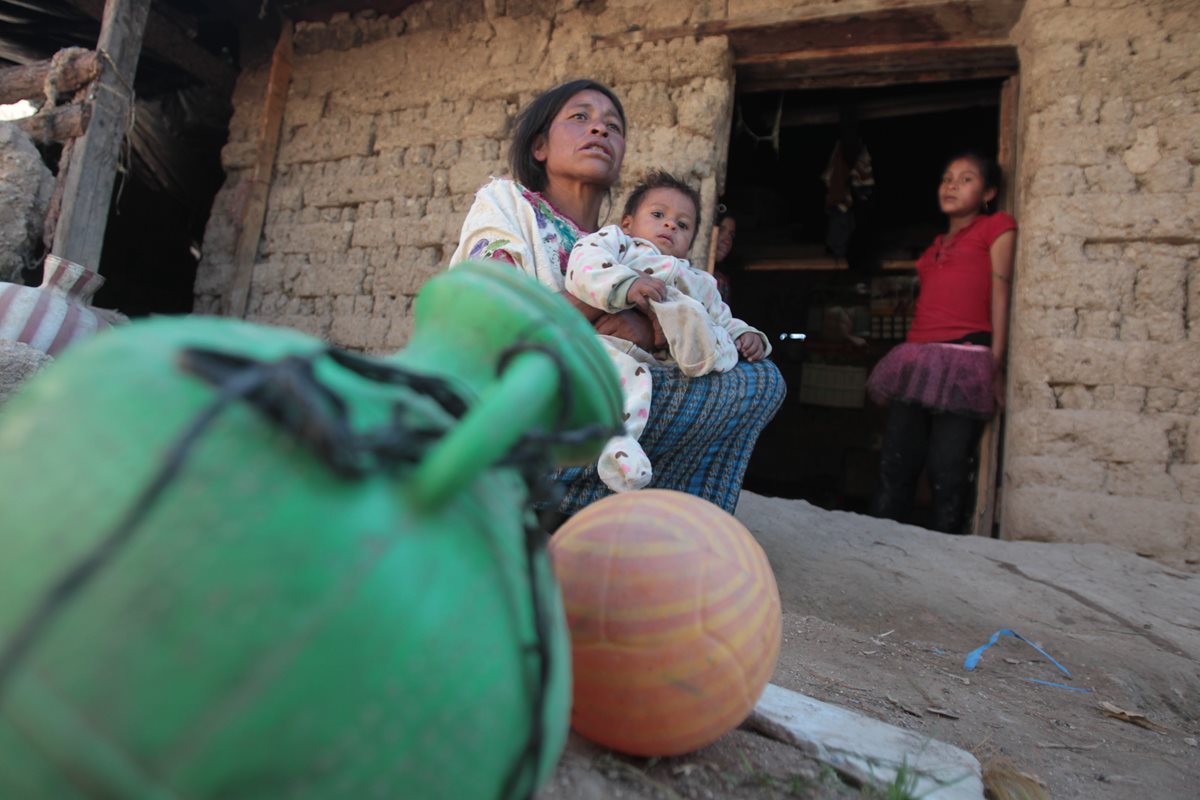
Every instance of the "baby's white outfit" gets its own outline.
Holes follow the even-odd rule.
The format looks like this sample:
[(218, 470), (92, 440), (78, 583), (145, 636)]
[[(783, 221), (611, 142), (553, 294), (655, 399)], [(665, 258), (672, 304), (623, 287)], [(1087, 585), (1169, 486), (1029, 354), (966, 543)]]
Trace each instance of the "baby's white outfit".
[(598, 460), (598, 475), (608, 487), (618, 492), (644, 488), (653, 477), (650, 461), (637, 441), (645, 427), (651, 403), (652, 381), (647, 365), (657, 361), (674, 362), (683, 374), (693, 378), (713, 372), (725, 372), (736, 366), (739, 355), (734, 341), (747, 331), (762, 338), (766, 355), (772, 350), (766, 334), (733, 317), (727, 304), (721, 299), (714, 276), (691, 267), (687, 260), (664, 255), (650, 241), (628, 236), (615, 224), (580, 239), (570, 253), (565, 284), (566, 291), (589, 305), (612, 313), (633, 307), (626, 295), (634, 280), (648, 275), (667, 283), (666, 300), (651, 303), (668, 344), (668, 352), (653, 356), (630, 342), (615, 337), (601, 336), (622, 382), (626, 435), (612, 438)]

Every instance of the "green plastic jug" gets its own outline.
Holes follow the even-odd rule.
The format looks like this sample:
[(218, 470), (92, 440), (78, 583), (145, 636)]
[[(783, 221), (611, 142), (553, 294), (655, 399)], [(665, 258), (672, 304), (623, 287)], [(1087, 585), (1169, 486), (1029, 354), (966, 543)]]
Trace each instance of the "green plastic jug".
[(0, 798), (481, 798), (529, 796), (548, 776), (565, 742), (570, 698), (569, 650), (561, 603), (530, 508), (532, 486), (550, 465), (591, 460), (621, 422), (621, 395), (612, 367), (585, 321), (562, 300), (504, 264), (465, 264), (430, 281), (416, 300), (413, 338), (405, 351), (384, 360), (340, 353), (303, 334), (218, 318), (159, 319), (111, 331), (71, 350), (0, 408), (0, 682)]

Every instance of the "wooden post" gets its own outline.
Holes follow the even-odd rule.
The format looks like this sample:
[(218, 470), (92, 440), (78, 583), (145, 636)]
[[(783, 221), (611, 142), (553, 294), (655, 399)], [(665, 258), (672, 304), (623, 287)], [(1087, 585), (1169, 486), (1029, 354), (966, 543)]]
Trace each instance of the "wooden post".
[(135, 74), (141, 47), (141, 40), (149, 10), (150, 0), (109, 0), (105, 8), (96, 50), (101, 63), (101, 76), (92, 84), (93, 112), (86, 133), (76, 141), (64, 184), (63, 205), (54, 237), (53, 254), (98, 271), (119, 154), (129, 125)]
[(292, 68), (292, 22), (285, 19), (274, 51), (261, 122), (255, 164), (250, 179), (250, 189), (234, 254), (234, 275), (227, 295), (224, 310), (225, 315), (241, 318), (245, 316), (256, 256), (262, 229), (290, 80)]
[[(1003, 424), (1002, 410), (985, 424), (979, 446), (979, 462), (976, 480), (976, 496), (971, 531), (974, 535), (992, 536), (996, 512), (997, 483), (999, 474), (999, 453)], [(998, 199), (997, 208), (1011, 213), (1015, 205), (1014, 198), (1016, 181), (1019, 77), (1013, 76), (1004, 81), (1001, 91), (999, 115), (998, 152), (997, 161), (1007, 186), (1002, 197)], [(1009, 334), (1011, 346), (1011, 324)]]
[(714, 225), (711, 233), (707, 261), (705, 271), (710, 274), (714, 274), (716, 261), (716, 252), (720, 229), (719, 225)]

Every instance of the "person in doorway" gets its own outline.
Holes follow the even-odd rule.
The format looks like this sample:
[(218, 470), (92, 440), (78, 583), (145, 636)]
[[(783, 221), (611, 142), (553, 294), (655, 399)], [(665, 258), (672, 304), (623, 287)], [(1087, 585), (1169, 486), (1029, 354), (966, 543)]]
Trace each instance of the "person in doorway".
[(879, 481), (871, 512), (876, 516), (905, 521), (911, 509), (921, 468), (926, 468), (933, 498), (932, 529), (960, 534), (970, 481), (969, 465), (982, 425), (1003, 403), (1009, 303), (1017, 222), (1007, 213), (989, 213), (999, 189), (1000, 172), (994, 161), (971, 150), (954, 156), (946, 164), (938, 192), (939, 207), (948, 219), (948, 227), (916, 261), (921, 290), (906, 342), (892, 350), (872, 371), (867, 386), (873, 400), (890, 406), (883, 440)]
[(717, 235), (714, 255), (713, 276), (717, 282), (718, 290), (723, 301), (728, 304), (731, 298), (731, 287), (729, 277), (729, 259), (737, 233), (737, 226), (736, 219), (728, 214), (725, 204), (719, 204), (717, 208)]
[(565, 284), (568, 293), (591, 306), (611, 314), (635, 307), (651, 319), (655, 330), (654, 355), (625, 340), (601, 337), (620, 377), (624, 396), (626, 435), (612, 438), (601, 454), (597, 468), (600, 479), (615, 492), (643, 489), (653, 477), (651, 462), (637, 441), (650, 412), (652, 385), (647, 365), (672, 362), (685, 376), (696, 377), (728, 371), (738, 364), (739, 356), (752, 363), (770, 354), (770, 343), (764, 334), (734, 317), (721, 298), (714, 277), (691, 266), (685, 258), (692, 245), (699, 215), (700, 196), (694, 189), (668, 173), (655, 170), (633, 190), (626, 204), (620, 226), (610, 225), (577, 241), (570, 255)]
[[(516, 119), (509, 159), (513, 179), (494, 178), (478, 192), (463, 224), (458, 245), (449, 266), (468, 259), (491, 258), (505, 261), (565, 297), (599, 333), (624, 339), (646, 350), (653, 349), (653, 328), (648, 318), (635, 308), (610, 315), (565, 293), (565, 275), (571, 249), (580, 238), (599, 229), (601, 210), (620, 174), (625, 148), (626, 119), (620, 101), (611, 89), (593, 81), (579, 80), (560, 85), (536, 98)], [(760, 432), (782, 404), (786, 388), (777, 367), (769, 361), (742, 361), (729, 371), (690, 379), (672, 365), (649, 364), (654, 398), (640, 442), (655, 467), (652, 486), (685, 492), (701, 497), (732, 513), (736, 507), (749, 457)], [(563, 492), (556, 511), (568, 515), (610, 493), (593, 466), (561, 469), (552, 476)]]

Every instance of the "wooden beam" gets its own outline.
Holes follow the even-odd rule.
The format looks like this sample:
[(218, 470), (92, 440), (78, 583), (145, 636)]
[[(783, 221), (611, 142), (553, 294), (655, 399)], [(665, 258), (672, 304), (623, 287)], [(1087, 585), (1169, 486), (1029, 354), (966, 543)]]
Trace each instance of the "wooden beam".
[(82, 136), (87, 130), (91, 113), (91, 105), (85, 102), (78, 102), (54, 108), (23, 119), (15, 120), (13, 124), (20, 128), (36, 142), (43, 145), (65, 142)]
[(151, 52), (195, 77), (222, 94), (228, 95), (232, 90), (237, 74), (233, 66), (191, 40), (179, 28), (157, 13), (152, 13), (148, 21), (146, 35), (146, 45)]
[[(882, 119), (973, 108), (994, 108), (999, 104), (994, 88), (989, 87), (986, 91), (953, 92), (916, 99), (910, 95), (898, 94), (881, 99), (861, 102), (856, 105), (859, 121)], [(840, 118), (839, 108), (833, 104), (825, 107), (817, 106), (789, 109), (785, 109), (780, 122), (783, 128), (804, 127), (811, 125), (837, 125)]]
[(1015, 187), (1017, 186), (1018, 150), (1020, 140), (1018, 128), (1019, 75), (1013, 75), (1005, 81), (1001, 88), (997, 160), (1006, 184), (998, 202), (998, 209), (1015, 214)]
[(738, 78), (738, 91), (744, 93), (752, 93), (795, 90), (838, 89), (862, 89), (926, 83), (944, 83), (970, 80), (1003, 79), (1013, 74), (1014, 69), (996, 67), (976, 70), (954, 69), (884, 72), (862, 72), (801, 77), (794, 75), (781, 75), (768, 77)]
[(295, 8), (288, 8), (289, 16), (294, 16), (295, 21), (327, 21), (335, 13), (347, 13), (354, 14), (364, 10), (372, 10), (381, 15), (396, 17), (419, 0), (309, 0), (301, 4), (294, 4)]
[(735, 60), (739, 91), (746, 92), (829, 87), (881, 86), (931, 81), (1007, 77), (1018, 70), (1017, 50), (1007, 42), (991, 39), (946, 42), (910, 42), (746, 56)]
[(996, 482), (1000, 436), (1001, 417), (999, 413), (987, 422), (981, 434), (978, 449), (978, 466), (976, 479), (974, 511), (970, 523), (970, 531), (973, 535), (988, 537), (992, 535), (995, 512)]
[(719, 237), (720, 225), (713, 225), (711, 233), (705, 271), (711, 275), (715, 273), (716, 259), (716, 254), (717, 244)]
[(805, 258), (773, 258), (744, 261), (742, 265), (743, 270), (757, 272), (804, 271), (831, 271), (846, 270), (848, 266), (845, 260), (831, 257), (819, 257)]
[[(746, 271), (774, 272), (781, 271), (837, 271), (849, 269), (846, 260), (832, 257), (819, 256), (804, 258), (767, 258), (743, 262), (742, 269)], [(887, 270), (915, 270), (915, 261), (910, 259), (885, 259), (880, 262), (880, 268)]]
[(48, 77), (53, 75), (53, 89), (57, 94), (64, 95), (75, 91), (96, 78), (99, 73), (99, 63), (96, 55), (93, 51), (82, 48), (64, 48), (51, 58), (31, 64), (0, 69), (0, 104), (9, 104), (24, 100), (44, 97)]
[(746, 17), (707, 20), (687, 25), (647, 30), (635, 28), (616, 34), (593, 36), (593, 47), (627, 47), (682, 38), (726, 37), (733, 54), (739, 92), (799, 89), (869, 87), (921, 82), (1006, 77), (1017, 70), (1017, 54), (1008, 36), (1020, 13), (1025, 0), (893, 0), (887, 4), (847, 1), (830, 13), (830, 6), (791, 9)]
[(224, 314), (240, 318), (245, 316), (259, 241), (261, 234), (291, 76), (293, 51), (292, 22), (285, 19), (273, 54), (264, 106), (261, 118), (256, 158), (250, 180), (250, 189), (234, 254), (234, 274), (225, 301)]
[(93, 113), (87, 132), (77, 140), (66, 174), (62, 208), (54, 238), (53, 253), (98, 272), (101, 253), (120, 150), (130, 123), (133, 81), (141, 48), (141, 40), (149, 10), (150, 0), (109, 0), (105, 8), (96, 50), (101, 54), (101, 75), (92, 85)]
[(43, 224), (43, 242), (46, 252), (53, 252), (54, 241), (62, 209), (64, 189), (67, 177), (67, 166), (71, 161), (77, 139), (68, 139), (63, 145), (59, 161), (60, 167)]
[[(1000, 473), (1000, 447), (1004, 422), (1003, 413), (1001, 409), (986, 425), (982, 433), (979, 449), (979, 465), (976, 483), (975, 507), (970, 530), (976, 535), (991, 536), (995, 527), (997, 513), (997, 489)], [(1001, 90), (999, 121), (997, 161), (1006, 186), (997, 203), (997, 209), (1012, 213), (1015, 207), (1016, 168), (1017, 170), (1019, 76), (1014, 76), (1006, 80)], [(1011, 305), (1010, 301), (1009, 348), (1011, 354)]]
[(961, 39), (953, 41), (916, 41), (798, 50), (782, 52), (751, 54), (735, 57), (735, 66), (744, 66), (764, 64), (816, 64), (834, 62), (886, 61), (893, 60), (906, 61), (918, 56), (934, 61), (953, 57), (963, 53), (977, 57), (982, 54), (1007, 58), (1015, 57), (1015, 48), (1004, 39)]
[[(173, 23), (157, 12), (152, 11), (148, 18), (144, 34), (144, 49), (159, 58), (179, 68), (220, 92), (227, 94), (231, 91), (237, 73), (231, 65), (194, 42)], [(105, 0), (65, 0), (68, 4), (95, 19), (101, 19), (105, 8)]]
[(728, 36), (735, 54), (783, 52), (793, 50), (887, 42), (948, 40), (956, 38), (1006, 37), (1020, 15), (1025, 0), (989, 0), (985, 3), (966, 0), (894, 0), (883, 7), (861, 3), (848, 3), (831, 13), (829, 6), (790, 9), (742, 17), (710, 20), (658, 29), (645, 29), (635, 26), (621, 33), (593, 36), (593, 48), (621, 47), (686, 38)]

